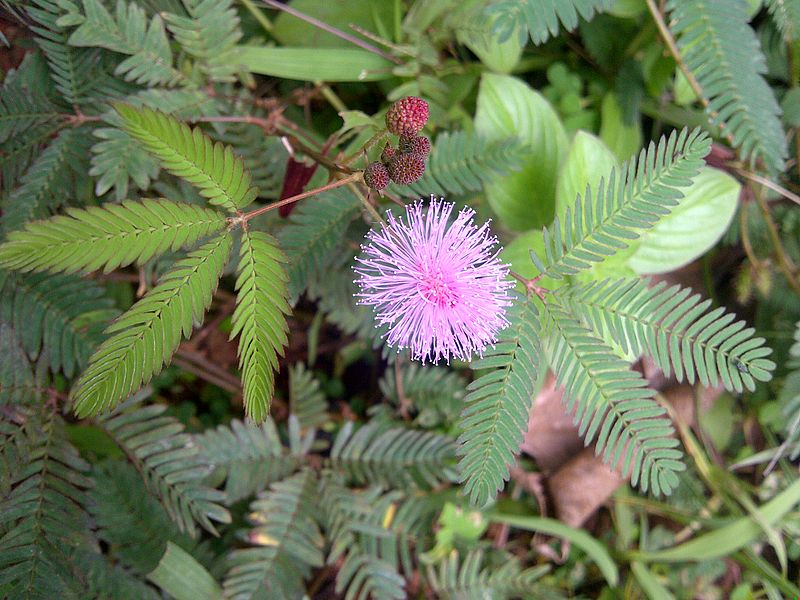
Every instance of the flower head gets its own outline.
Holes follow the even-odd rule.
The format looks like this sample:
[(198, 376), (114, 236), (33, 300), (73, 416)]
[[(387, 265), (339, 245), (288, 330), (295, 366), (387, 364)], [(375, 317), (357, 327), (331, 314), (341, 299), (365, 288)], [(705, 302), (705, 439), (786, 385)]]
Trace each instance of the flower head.
[(394, 182), (404, 185), (408, 185), (421, 179), (425, 171), (425, 157), (414, 154), (397, 154), (389, 163), (387, 168), (389, 176)]
[(386, 114), (385, 119), (387, 127), (394, 135), (412, 137), (418, 134), (422, 130), (428, 119), (429, 115), (429, 108), (426, 101), (418, 97), (410, 96), (401, 99), (392, 104)]
[(454, 205), (432, 197), (426, 210), (421, 202), (406, 206), (406, 222), (387, 211), (388, 224), (379, 231), (371, 230), (356, 267), (359, 303), (374, 306), (378, 323), (390, 325), (385, 340), (390, 347), (410, 348), (412, 359), (437, 363), (439, 358), (469, 360), (474, 352), (481, 356), (487, 346), (496, 342), (497, 334), (508, 324), (504, 311), (511, 302), (509, 291), (514, 282), (507, 280), (508, 268), (498, 258), (497, 239), (490, 234), (488, 222), (479, 227), (473, 223), (474, 211), (469, 208), (461, 209), (452, 223), (448, 224)]

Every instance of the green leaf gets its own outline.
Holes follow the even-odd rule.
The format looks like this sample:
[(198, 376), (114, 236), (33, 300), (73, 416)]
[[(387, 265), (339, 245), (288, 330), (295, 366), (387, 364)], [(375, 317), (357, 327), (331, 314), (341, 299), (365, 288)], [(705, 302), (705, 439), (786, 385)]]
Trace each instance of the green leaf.
[(459, 464), (461, 479), (473, 505), (482, 506), (495, 497), (509, 476), (509, 467), (513, 463), (527, 427), (529, 413), (537, 380), (540, 374), (540, 344), (539, 333), (541, 321), (532, 299), (526, 298), (515, 303), (508, 315), (510, 325), (503, 333), (499, 342), (479, 360), (473, 361), (471, 366), (474, 370), (491, 369), (469, 385), (464, 409), (459, 422), (460, 433), (457, 453), (462, 457)]
[(603, 100), (601, 107), (601, 126), (599, 135), (602, 140), (616, 155), (619, 160), (627, 160), (636, 155), (642, 145), (642, 133), (640, 120), (637, 119), (630, 123), (625, 122), (619, 102), (613, 92), (608, 92)]
[(672, 548), (653, 552), (636, 553), (635, 558), (644, 562), (675, 562), (706, 561), (731, 555), (762, 538), (764, 534), (764, 527), (778, 524), (800, 501), (800, 480), (795, 480), (791, 485), (758, 509), (759, 519), (749, 516), (740, 518), (727, 525)]
[(156, 568), (147, 575), (148, 579), (177, 600), (222, 600), (222, 589), (213, 577), (195, 558), (180, 547), (169, 541), (165, 552)]
[(613, 0), (501, 0), (490, 5), (486, 12), (490, 15), (495, 16), (494, 29), (501, 41), (507, 39), (517, 30), (520, 44), (524, 44), (528, 33), (534, 44), (541, 44), (551, 37), (558, 34), (560, 25), (569, 30), (576, 28), (580, 17), (588, 21), (598, 12), (607, 9), (613, 4)]
[(359, 48), (335, 48), (327, 49), (323, 52), (314, 48), (241, 46), (238, 60), (246, 71), (280, 78), (306, 81), (345, 82), (378, 81), (391, 78), (394, 64), (383, 57)]
[(87, 359), (103, 339), (102, 330), (118, 312), (102, 286), (95, 282), (72, 275), (20, 274), (0, 271), (0, 319), (12, 325), (16, 329), (20, 342), (28, 355), (37, 359), (41, 365), (55, 372), (62, 371), (69, 377), (86, 364)]
[[(345, 2), (320, 2), (316, 0), (293, 0), (291, 4), (292, 8), (335, 28), (351, 33), (356, 26), (380, 36), (384, 28), (391, 25), (393, 17), (392, 3), (369, 0), (349, 0)], [(284, 12), (280, 12), (273, 22), (273, 36), (284, 46), (296, 46), (322, 49), (318, 55), (335, 48), (352, 48), (352, 43), (326, 31), (322, 28)]]
[(675, 596), (671, 593), (645, 565), (638, 561), (631, 562), (631, 570), (636, 578), (640, 586), (650, 600), (675, 600)]
[(218, 535), (212, 520), (222, 523), (231, 523), (231, 517), (228, 511), (217, 503), (224, 497), (221, 491), (206, 486), (205, 480), (213, 465), (208, 463), (205, 456), (193, 442), (191, 435), (186, 432), (183, 424), (174, 417), (164, 414), (167, 409), (165, 404), (141, 406), (137, 403), (148, 395), (144, 393), (135, 397), (120, 409), (99, 417), (98, 423), (124, 452), (141, 476), (149, 491), (160, 501), (170, 518), (177, 524), (179, 529), (193, 537), (197, 535), (196, 522), (213, 535)]
[(557, 278), (574, 275), (608, 259), (627, 247), (639, 237), (641, 231), (652, 227), (675, 207), (683, 196), (679, 188), (688, 187), (703, 165), (703, 158), (710, 150), (710, 139), (699, 130), (689, 131), (685, 129), (679, 133), (673, 132), (668, 139), (662, 137), (657, 147), (654, 143), (636, 159), (624, 164), (618, 173), (614, 169), (595, 191), (588, 187), (586, 196), (577, 200), (573, 211), (566, 211), (563, 225), (558, 217), (550, 228), (544, 230), (545, 252), (544, 258), (533, 253), (531, 257), (543, 276)]
[(101, 268), (106, 272), (134, 263), (141, 264), (164, 253), (195, 244), (200, 239), (225, 228), (226, 222), (224, 215), (216, 210), (161, 200), (146, 199), (139, 202), (126, 201), (119, 205), (112, 204), (84, 209), (69, 208), (66, 215), (59, 215), (47, 220), (31, 222), (23, 230), (10, 233), (6, 242), (0, 244), (0, 266), (24, 271), (79, 272), (90, 272)]
[(517, 516), (498, 513), (489, 513), (488, 518), (494, 522), (507, 524), (513, 527), (563, 538), (582, 550), (595, 562), (609, 585), (615, 587), (619, 581), (619, 574), (616, 564), (605, 545), (594, 538), (589, 534), (582, 530), (571, 527), (553, 519), (536, 517)]
[(86, 20), (69, 36), (69, 44), (73, 46), (103, 47), (129, 56), (116, 67), (115, 74), (124, 76), (126, 80), (147, 85), (174, 85), (178, 83), (187, 83), (185, 76), (172, 66), (172, 53), (162, 19), (158, 14), (154, 15), (148, 25), (145, 9), (132, 2), (128, 4), (123, 0), (117, 0), (115, 16), (113, 17), (99, 0), (82, 0)]
[(608, 176), (612, 169), (619, 169), (619, 162), (614, 154), (601, 139), (589, 133), (582, 131), (577, 131), (559, 173), (556, 190), (556, 215), (563, 220), (566, 210), (574, 205), (576, 198), (584, 196), (587, 186), (593, 189), (598, 189), (601, 179)]
[(255, 598), (286, 599), (297, 598), (303, 595), (291, 592), (309, 571), (309, 567), (321, 567), (324, 561), (323, 540), (318, 525), (318, 508), (319, 496), (317, 478), (311, 469), (304, 470), (280, 482), (273, 484), (268, 492), (262, 494), (250, 506), (250, 522), (255, 526), (247, 532), (247, 539), (254, 547), (234, 550), (228, 560), (229, 567), (224, 580), (225, 597), (240, 600)]
[(185, 52), (194, 57), (201, 68), (211, 81), (234, 82), (234, 76), (239, 69), (237, 43), (242, 37), (239, 16), (231, 0), (201, 0), (196, 2), (184, 2), (184, 6), (189, 14), (188, 17), (167, 12), (163, 13), (168, 28)]
[(278, 357), (283, 354), (283, 348), (288, 342), (288, 327), (285, 316), (291, 311), (288, 302), (287, 274), (283, 265), (286, 260), (272, 237), (264, 233), (245, 230), (242, 235), (236, 285), (237, 295), (237, 305), (232, 317), (231, 339), (240, 333), (238, 353), (244, 391), (245, 413), (256, 422), (262, 422), (268, 417), (274, 386), (274, 372), (279, 369)]
[(588, 328), (565, 306), (551, 296), (545, 306), (548, 336), (545, 346), (548, 358), (559, 385), (564, 387), (563, 401), (586, 444), (596, 441), (595, 454), (601, 455), (605, 463), (631, 479), (631, 485), (639, 485), (642, 491), (652, 490), (654, 494), (669, 494), (678, 484), (677, 473), (685, 469), (671, 421), (665, 416), (666, 412), (653, 398), (655, 392), (647, 387), (647, 381), (637, 372), (631, 370), (627, 362), (619, 358), (603, 340)]
[(481, 136), (461, 131), (444, 132), (437, 137), (427, 161), (425, 173), (420, 180), (408, 186), (393, 184), (389, 187), (401, 195), (408, 195), (409, 189), (423, 198), (433, 194), (445, 197), (464, 195), (469, 191), (478, 191), (485, 185), (492, 185), (497, 179), (517, 171), (522, 165), (527, 155), (527, 148), (518, 137), (509, 137), (490, 141)]
[(747, 4), (738, 0), (717, 0), (711, 3), (704, 0), (670, 0), (667, 5), (670, 16), (670, 27), (686, 65), (696, 78), (705, 99), (706, 111), (712, 126), (720, 128), (753, 167), (761, 160), (768, 171), (775, 173), (782, 172), (787, 151), (785, 137), (779, 117), (780, 109), (773, 93), (764, 76), (767, 71), (767, 64), (757, 36), (748, 23)]
[(208, 464), (213, 464), (218, 470), (217, 479), (225, 478), (225, 502), (230, 504), (261, 491), (269, 484), (281, 480), (294, 471), (299, 462), (299, 457), (288, 454), (281, 442), (278, 431), (273, 420), (268, 417), (262, 424), (256, 425), (251, 421), (232, 420), (229, 425), (220, 425), (215, 429), (208, 429), (201, 434), (195, 436), (194, 440), (201, 449)]
[(327, 276), (327, 269), (340, 253), (347, 230), (351, 222), (359, 215), (360, 203), (357, 197), (349, 191), (337, 189), (325, 192), (310, 200), (300, 203), (292, 213), (288, 224), (277, 234), (282, 247), (290, 258), (288, 268), (290, 297), (294, 303), (307, 287), (320, 278)]
[(684, 197), (671, 213), (658, 222), (653, 228), (642, 233), (640, 241), (628, 263), (637, 273), (665, 273), (683, 266), (701, 256), (717, 243), (728, 228), (736, 212), (741, 186), (738, 181), (723, 171), (706, 166), (694, 177), (690, 186), (684, 189)]
[(107, 328), (108, 339), (90, 357), (88, 367), (70, 391), (78, 417), (91, 416), (112, 408), (148, 382), (168, 364), (182, 339), (190, 336), (195, 321), (202, 321), (230, 252), (232, 242), (230, 234), (223, 233), (180, 260), (162, 277), (158, 285), (151, 290), (129, 310)]
[(211, 204), (219, 205), (232, 212), (242, 209), (253, 201), (258, 194), (258, 189), (252, 186), (252, 176), (245, 170), (243, 159), (234, 155), (232, 148), (213, 141), (199, 128), (190, 129), (187, 125), (164, 113), (145, 107), (138, 109), (126, 104), (116, 103), (115, 108), (124, 121), (126, 131), (142, 143), (147, 150), (158, 159), (166, 170), (196, 186), (200, 192)]
[(7, 202), (3, 202), (3, 229), (10, 231), (21, 228), (25, 223), (34, 219), (49, 216), (51, 212), (70, 200), (71, 193), (74, 188), (73, 181), (77, 172), (84, 173), (85, 165), (82, 161), (88, 148), (86, 142), (88, 131), (84, 129), (74, 128), (61, 132), (36, 159), (21, 179), (21, 185), (13, 190)]
[(646, 279), (618, 279), (596, 282), (577, 288), (559, 290), (557, 294), (571, 304), (573, 312), (581, 315), (598, 335), (607, 332), (626, 352), (630, 350), (636, 356), (647, 352), (668, 378), (673, 373), (677, 380), (693, 383), (698, 379), (707, 388), (721, 383), (730, 391), (755, 390), (755, 381), (769, 381), (776, 364), (767, 358), (772, 352), (760, 337), (753, 337), (754, 329), (747, 327), (745, 321), (734, 321), (736, 316), (720, 307), (708, 312), (711, 301), (691, 294), (691, 290), (677, 285), (668, 288), (664, 281), (650, 288)]
[(566, 133), (556, 113), (543, 96), (518, 79), (508, 76), (485, 73), (482, 77), (478, 96), (475, 123), (476, 131), (490, 141), (516, 136), (528, 147), (525, 161), (517, 172), (497, 178), (485, 184), (487, 200), (505, 227), (516, 230), (524, 230), (550, 223), (554, 213), (556, 176), (567, 147)]

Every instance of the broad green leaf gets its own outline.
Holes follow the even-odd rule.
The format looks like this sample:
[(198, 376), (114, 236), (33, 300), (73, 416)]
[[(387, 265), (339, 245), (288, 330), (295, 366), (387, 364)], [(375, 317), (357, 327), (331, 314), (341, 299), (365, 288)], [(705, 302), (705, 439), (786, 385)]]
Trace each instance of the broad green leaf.
[(675, 600), (675, 596), (669, 592), (669, 591), (645, 565), (637, 561), (631, 562), (631, 569), (640, 586), (650, 600)]
[(190, 554), (172, 542), (168, 540), (166, 550), (157, 567), (147, 575), (148, 579), (177, 600), (222, 600), (222, 588), (208, 571)]
[(673, 562), (704, 561), (729, 556), (748, 545), (757, 541), (764, 535), (762, 527), (776, 524), (800, 503), (800, 480), (795, 480), (790, 486), (758, 509), (761, 517), (761, 523), (749, 516), (740, 518), (728, 525), (672, 548), (653, 552), (645, 552), (636, 555), (636, 559), (646, 562)]
[(585, 552), (595, 562), (608, 583), (612, 586), (616, 586), (619, 580), (619, 573), (616, 565), (605, 545), (584, 531), (569, 526), (556, 520), (547, 518), (519, 516), (491, 512), (488, 516), (490, 520), (494, 522), (507, 524), (513, 527), (529, 531), (538, 532), (562, 538), (568, 541)]
[(543, 96), (518, 79), (509, 75), (483, 74), (479, 90), (475, 123), (476, 131), (490, 140), (516, 136), (530, 148), (527, 159), (517, 172), (497, 178), (485, 185), (487, 199), (504, 226), (510, 229), (521, 231), (548, 224), (554, 217), (556, 176), (568, 143), (564, 128), (553, 108)]
[[(534, 229), (520, 234), (502, 250), (500, 257), (503, 262), (510, 264), (511, 270), (520, 275), (527, 278), (535, 277), (539, 272), (531, 259), (530, 251), (534, 250), (538, 255), (544, 254), (545, 248), (542, 230)], [(565, 284), (567, 279), (557, 280), (545, 277), (538, 284), (548, 289), (555, 289)]]
[(642, 135), (641, 124), (638, 119), (631, 123), (625, 123), (618, 100), (613, 93), (609, 92), (604, 98), (601, 107), (601, 121), (600, 136), (605, 143), (617, 156), (621, 160), (627, 160), (639, 152), (642, 145)]
[(350, 82), (383, 80), (391, 78), (394, 64), (378, 55), (359, 48), (332, 48), (323, 50), (312, 48), (302, 48), (296, 47), (286, 48), (241, 46), (238, 60), (246, 71), (275, 77), (305, 81)]
[[(378, 35), (385, 35), (387, 27), (392, 22), (393, 16), (392, 1), (376, 2), (372, 0), (338, 0), (323, 2), (319, 0), (293, 0), (289, 3), (292, 8), (349, 34), (354, 34), (353, 25)], [(292, 46), (316, 48), (322, 48), (326, 51), (331, 48), (353, 48), (352, 43), (344, 39), (285, 12), (281, 12), (274, 20), (272, 34), (283, 46)]]
[(462, 29), (457, 34), (458, 40), (466, 46), (491, 70), (497, 73), (510, 73), (521, 57), (523, 49), (517, 36), (512, 36), (505, 41), (501, 43), (496, 36), (489, 34), (491, 23), (487, 22), (486, 31), (465, 33)]
[(568, 206), (573, 209), (577, 196), (585, 197), (586, 185), (590, 185), (592, 190), (597, 190), (601, 179), (607, 178), (613, 168), (619, 168), (619, 162), (614, 154), (601, 139), (589, 133), (582, 131), (578, 131), (573, 140), (559, 173), (556, 190), (556, 214), (562, 219)]
[(728, 228), (736, 211), (741, 186), (734, 178), (720, 170), (705, 166), (694, 179), (691, 186), (683, 190), (685, 196), (670, 214), (661, 219), (654, 228), (642, 233), (638, 246), (628, 263), (633, 270), (640, 274), (664, 273), (678, 268), (701, 256), (719, 240)]

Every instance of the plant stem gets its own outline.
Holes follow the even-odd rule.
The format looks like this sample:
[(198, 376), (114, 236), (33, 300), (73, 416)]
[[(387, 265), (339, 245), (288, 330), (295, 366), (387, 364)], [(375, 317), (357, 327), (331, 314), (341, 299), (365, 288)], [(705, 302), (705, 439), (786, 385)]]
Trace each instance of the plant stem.
[(241, 2), (259, 23), (266, 32), (272, 32), (273, 26), (271, 22), (261, 10), (252, 0), (240, 0)]
[(228, 220), (233, 223), (245, 223), (254, 217), (280, 207), (320, 193), (340, 187), (363, 179), (363, 174), (359, 171), (320, 187), (267, 205)]
[(538, 281), (538, 277), (530, 279), (524, 277), (513, 271), (509, 271), (509, 275), (524, 285), (528, 294), (535, 293), (543, 303), (545, 300), (544, 295), (551, 290), (536, 285), (536, 281)]
[(756, 200), (760, 208), (769, 232), (778, 262), (779, 267), (790, 285), (796, 294), (800, 295), (800, 283), (795, 276), (797, 269), (786, 252), (781, 241), (777, 227), (771, 215), (768, 205), (761, 195), (760, 190), (754, 190)]
[(395, 64), (402, 64), (402, 61), (372, 45), (341, 30), (295, 9), (290, 6), (282, 4), (275, 0), (262, 0), (262, 2), (271, 8), (285, 12), (310, 24), (320, 29), (362, 48), (363, 49), (376, 54)]
[(735, 172), (746, 179), (760, 184), (774, 191), (789, 200), (799, 205), (800, 205), (800, 197), (782, 186), (769, 180), (759, 175), (739, 168), (734, 168)]

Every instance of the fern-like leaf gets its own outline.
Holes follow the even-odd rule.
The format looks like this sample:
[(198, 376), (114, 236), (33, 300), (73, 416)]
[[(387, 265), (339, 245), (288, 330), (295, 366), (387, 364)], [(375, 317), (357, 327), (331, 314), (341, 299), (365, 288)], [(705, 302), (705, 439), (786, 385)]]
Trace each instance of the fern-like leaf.
[(517, 169), (524, 160), (527, 147), (516, 138), (489, 141), (478, 135), (461, 131), (445, 132), (438, 136), (428, 158), (425, 173), (419, 181), (407, 186), (392, 186), (399, 194), (408, 195), (408, 189), (422, 197), (427, 197), (431, 194), (442, 196), (462, 195), (467, 192), (480, 190), (483, 184)]
[(200, 322), (211, 300), (230, 252), (232, 241), (230, 235), (223, 234), (211, 240), (176, 263), (153, 289), (105, 330), (109, 337), (90, 357), (88, 366), (71, 390), (71, 397), (75, 403), (75, 411), (78, 416), (85, 417), (110, 409), (144, 385), (170, 361), (183, 336), (189, 338), (195, 321)]
[[(0, 363), (0, 405), (18, 404), (29, 405), (37, 403), (40, 395), (40, 387), (37, 383), (30, 360), (25, 352), (14, 328), (0, 318), (0, 355), (3, 359)], [(4, 472), (2, 455), (5, 451), (0, 443), (0, 495), (2, 495), (2, 487), (8, 480), (9, 473)], [(0, 307), (2, 307), (2, 300), (0, 300)]]
[(157, 161), (143, 148), (141, 144), (124, 131), (111, 127), (101, 127), (93, 130), (93, 136), (100, 140), (92, 146), (91, 167), (88, 174), (97, 178), (95, 185), (95, 194), (101, 196), (113, 188), (116, 200), (120, 201), (128, 197), (129, 183), (131, 179), (139, 189), (145, 190), (149, 188), (152, 181), (158, 176), (159, 168)]
[(287, 300), (287, 276), (283, 265), (285, 258), (278, 248), (274, 239), (265, 233), (247, 230), (243, 232), (236, 280), (237, 305), (232, 318), (231, 339), (240, 334), (238, 350), (243, 385), (246, 414), (256, 422), (264, 421), (268, 415), (274, 387), (274, 374), (279, 368), (278, 359), (288, 341), (287, 335), (288, 329), (285, 316), (290, 310)]
[(618, 174), (615, 168), (606, 181), (601, 181), (592, 199), (592, 190), (587, 186), (585, 198), (578, 198), (573, 211), (567, 210), (562, 224), (557, 217), (551, 227), (544, 230), (545, 255), (543, 259), (531, 251), (531, 257), (543, 276), (559, 279), (579, 272), (627, 247), (631, 240), (638, 238), (640, 230), (652, 228), (663, 216), (667, 215), (683, 196), (679, 188), (688, 186), (704, 164), (702, 159), (710, 151), (710, 139), (697, 128), (690, 133), (685, 129), (679, 133), (673, 132), (667, 140), (662, 137), (657, 147), (652, 142), (647, 150), (642, 150), (638, 159), (624, 163)]
[(203, 453), (207, 462), (215, 467), (218, 471), (214, 478), (218, 481), (224, 477), (226, 502), (230, 504), (261, 491), (268, 485), (284, 478), (294, 471), (299, 463), (298, 457), (287, 453), (282, 444), (275, 423), (268, 417), (262, 424), (256, 425), (250, 421), (244, 422), (235, 419), (228, 425), (221, 425), (200, 435), (195, 436), (195, 441)]
[(81, 367), (85, 365), (89, 356), (103, 339), (102, 331), (108, 321), (118, 313), (100, 285), (71, 275), (20, 274), (0, 272), (0, 319), (10, 323), (17, 331), (22, 345), (29, 356), (37, 358), (54, 372), (61, 370), (70, 377)]
[(7, 78), (0, 92), (0, 143), (3, 143), (17, 135), (37, 129), (43, 125), (52, 124), (60, 119), (60, 112), (45, 94), (42, 89), (32, 89), (31, 83), (21, 70), (36, 70), (36, 64), (30, 60), (26, 60), (19, 66), (20, 70)]
[(790, 365), (793, 369), (787, 376), (783, 384), (779, 397), (785, 424), (784, 431), (785, 439), (778, 454), (779, 457), (786, 448), (793, 448), (789, 453), (790, 458), (794, 460), (800, 457), (800, 321), (796, 326), (794, 337), (795, 342), (789, 351), (792, 358)]
[(677, 285), (668, 288), (664, 281), (649, 289), (647, 280), (618, 279), (592, 283), (572, 289), (559, 290), (555, 295), (573, 306), (573, 313), (582, 315), (599, 336), (605, 331), (626, 351), (651, 356), (668, 378), (673, 372), (677, 380), (692, 383), (698, 380), (705, 386), (716, 386), (721, 382), (730, 391), (742, 392), (744, 388), (754, 390), (756, 381), (770, 381), (775, 364), (766, 358), (772, 350), (764, 346), (764, 338), (753, 337), (754, 329), (746, 327), (745, 321), (735, 321), (735, 315), (726, 312), (722, 307), (708, 311), (711, 301), (702, 299), (698, 294), (691, 295), (691, 290)]
[(797, 40), (800, 36), (800, 0), (766, 0), (766, 4), (771, 15), (778, 28), (788, 41)]
[(78, 586), (69, 556), (73, 549), (90, 547), (89, 520), (86, 511), (87, 499), (86, 492), (92, 485), (91, 479), (87, 477), (88, 465), (67, 441), (63, 420), (49, 410), (40, 415), (28, 415), (27, 431), (29, 447), (28, 462), (25, 467), (11, 474), (9, 493), (0, 499), (0, 531), (4, 532), (0, 540), (0, 579), (5, 597), (19, 599), (77, 597)]
[(378, 487), (358, 492), (346, 488), (339, 477), (330, 475), (321, 482), (322, 514), (327, 537), (332, 545), (326, 562), (339, 565), (336, 580), (336, 591), (349, 600), (368, 597), (378, 600), (398, 600), (406, 597), (401, 567), (411, 574), (412, 566), (408, 543), (409, 537), (417, 541), (432, 527), (430, 508), (414, 502), (401, 502), (401, 495), (397, 492), (382, 494)]
[(295, 415), (303, 429), (317, 428), (328, 421), (328, 405), (325, 395), (320, 389), (319, 383), (311, 371), (307, 370), (302, 363), (297, 363), (289, 372), (290, 407), (291, 413)]
[(417, 363), (407, 363), (400, 367), (399, 379), (394, 369), (387, 369), (384, 376), (379, 382), (379, 386), (384, 396), (401, 410), (416, 413), (414, 422), (426, 428), (449, 424), (454, 421), (462, 409), (466, 392), (466, 381), (458, 373), (444, 369), (429, 368)]
[(195, 244), (201, 238), (223, 230), (226, 225), (225, 216), (218, 211), (193, 205), (146, 199), (139, 202), (127, 201), (119, 205), (112, 204), (84, 209), (69, 208), (66, 215), (59, 215), (47, 220), (29, 223), (23, 230), (10, 233), (6, 242), (0, 245), (0, 266), (24, 271), (89, 272), (102, 268), (107, 272), (132, 263), (141, 264), (168, 251)]
[(337, 189), (326, 192), (311, 200), (301, 204), (291, 214), (289, 224), (283, 228), (279, 235), (281, 246), (291, 258), (288, 269), (290, 296), (294, 301), (311, 282), (321, 277), (336, 255), (336, 249), (343, 239), (348, 226), (358, 214), (360, 203), (353, 193)]
[(61, 132), (36, 159), (23, 176), (21, 180), (21, 185), (12, 191), (7, 202), (3, 202), (3, 229), (10, 231), (18, 229), (28, 222), (49, 216), (53, 210), (59, 207), (70, 199), (70, 192), (74, 187), (73, 179), (88, 149), (87, 143), (88, 131), (84, 129), (73, 128)]
[(251, 504), (249, 518), (255, 527), (247, 532), (247, 540), (258, 547), (233, 551), (229, 561), (230, 566), (224, 582), (225, 599), (233, 600), (249, 600), (253, 598), (292, 598), (290, 592), (296, 588), (311, 567), (323, 566), (324, 558), (322, 551), (323, 541), (316, 519), (317, 491), (316, 475), (308, 468), (274, 485)]
[(132, 2), (128, 4), (123, 0), (117, 0), (115, 16), (111, 15), (100, 0), (83, 0), (83, 16), (74, 13), (70, 15), (73, 21), (80, 21), (80, 26), (68, 37), (69, 44), (80, 47), (100, 47), (129, 56), (115, 68), (115, 74), (122, 76), (129, 81), (151, 86), (184, 84), (188, 83), (186, 76), (172, 66), (172, 53), (162, 18), (155, 14), (148, 25), (147, 16), (143, 8)]
[(462, 560), (455, 551), (439, 564), (438, 569), (429, 564), (427, 571), (427, 578), (436, 597), (445, 600), (481, 600), (488, 598), (500, 600), (519, 597), (552, 600), (563, 597), (554, 589), (541, 590), (538, 581), (547, 571), (547, 567), (535, 567), (523, 570), (516, 559), (506, 560), (497, 568), (484, 567), (484, 552), (479, 550), (469, 552)]
[(687, 66), (697, 79), (707, 103), (706, 110), (714, 126), (731, 136), (733, 144), (752, 165), (761, 160), (770, 172), (782, 171), (787, 150), (780, 119), (781, 110), (763, 75), (767, 70), (766, 61), (754, 32), (748, 24), (747, 4), (738, 0), (721, 0), (710, 2), (703, 0), (671, 0), (667, 6), (671, 16), (670, 27)]
[(455, 446), (451, 438), (435, 433), (394, 427), (389, 429), (375, 422), (363, 426), (354, 433), (351, 421), (338, 434), (331, 449), (330, 464), (341, 469), (356, 483), (374, 482), (397, 486), (431, 487), (443, 482), (456, 480), (456, 474), (453, 468), (455, 460)]
[(27, 8), (27, 13), (37, 24), (30, 29), (37, 35), (36, 41), (46, 57), (51, 76), (56, 88), (67, 103), (73, 105), (83, 104), (90, 100), (95, 100), (96, 93), (106, 81), (106, 75), (98, 69), (99, 61), (98, 50), (74, 48), (68, 44), (69, 36), (66, 29), (58, 24), (58, 20), (65, 12), (56, 0), (33, 0)]
[(236, 9), (232, 7), (232, 0), (193, 0), (184, 2), (184, 6), (189, 13), (189, 17), (166, 12), (164, 15), (168, 28), (178, 42), (186, 52), (197, 59), (203, 70), (212, 81), (221, 81), (232, 82), (239, 67), (237, 63), (237, 42), (243, 37), (239, 25), (240, 21)]
[(501, 43), (506, 40), (517, 30), (520, 45), (524, 47), (528, 34), (535, 45), (541, 44), (551, 37), (557, 35), (561, 24), (566, 30), (573, 30), (578, 24), (580, 17), (588, 21), (598, 12), (608, 9), (614, 4), (613, 0), (501, 0), (490, 5), (486, 12), (495, 17), (493, 28)]
[(190, 129), (188, 125), (164, 113), (145, 107), (138, 109), (126, 104), (116, 104), (115, 108), (124, 121), (126, 131), (142, 143), (147, 150), (160, 161), (163, 167), (171, 173), (182, 178), (196, 186), (202, 195), (212, 204), (221, 206), (232, 212), (242, 209), (253, 201), (258, 194), (258, 189), (252, 186), (252, 176), (245, 170), (243, 160), (235, 155), (230, 147), (214, 142), (199, 128)]
[(539, 331), (541, 320), (531, 297), (516, 302), (508, 313), (510, 324), (495, 347), (486, 351), (483, 358), (472, 363), (472, 369), (493, 369), (471, 383), (467, 389), (466, 404), (459, 422), (460, 434), (457, 453), (462, 457), (459, 464), (464, 489), (473, 504), (482, 506), (495, 496), (509, 476), (509, 466), (513, 464), (528, 423), (528, 416), (540, 370), (540, 344)]
[(148, 489), (161, 503), (180, 530), (194, 537), (197, 533), (196, 522), (209, 532), (216, 534), (216, 530), (212, 522), (230, 523), (230, 513), (218, 503), (225, 497), (220, 491), (208, 487), (202, 482), (213, 468), (206, 461), (199, 447), (194, 443), (191, 435), (185, 432), (183, 424), (173, 417), (162, 414), (168, 409), (165, 405), (153, 405), (141, 407), (134, 404), (133, 406), (101, 417), (97, 421), (128, 457), (141, 474)]
[(107, 460), (94, 467), (93, 474), (96, 484), (91, 494), (92, 500), (90, 511), (96, 524), (98, 538), (107, 544), (109, 557), (139, 575), (145, 575), (155, 568), (164, 552), (168, 541), (173, 541), (189, 552), (196, 546), (196, 542), (188, 534), (182, 533), (155, 496), (150, 493), (142, 477), (133, 465), (123, 460)]
[(678, 484), (677, 473), (685, 469), (671, 422), (665, 415), (665, 410), (653, 398), (655, 392), (647, 388), (647, 382), (640, 374), (635, 372), (590, 330), (586, 328), (566, 309), (551, 297), (546, 306), (545, 316), (550, 334), (546, 346), (548, 356), (559, 384), (564, 387), (564, 400), (569, 413), (574, 413), (574, 420), (586, 444), (596, 440), (595, 451), (599, 456), (602, 452), (604, 462), (626, 475), (630, 474), (632, 486), (639, 485), (642, 491), (652, 490), (654, 494), (669, 494)]

